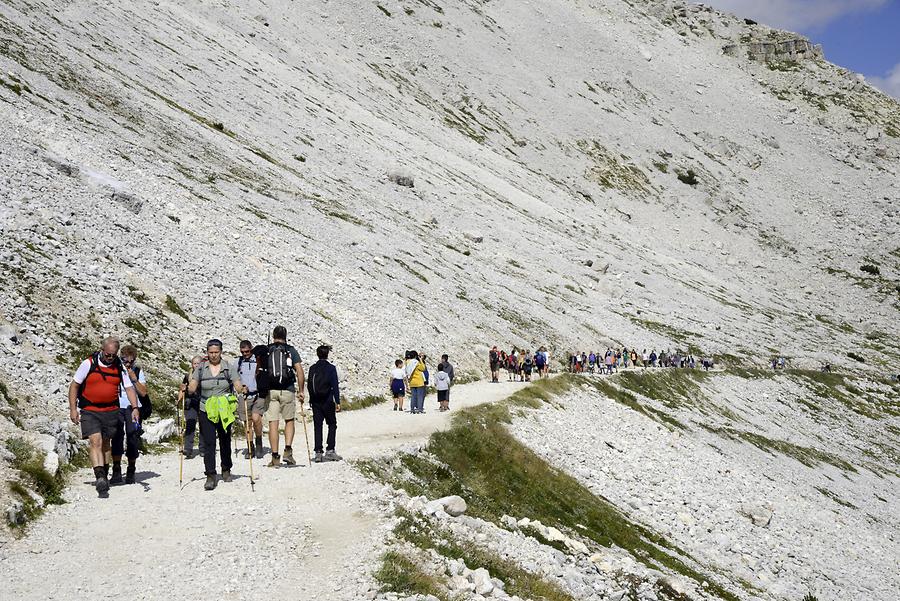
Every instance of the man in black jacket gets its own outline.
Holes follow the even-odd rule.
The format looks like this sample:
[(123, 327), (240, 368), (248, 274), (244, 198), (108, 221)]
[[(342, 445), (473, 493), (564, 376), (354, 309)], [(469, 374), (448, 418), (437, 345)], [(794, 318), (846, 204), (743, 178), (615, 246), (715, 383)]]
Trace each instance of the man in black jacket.
[[(315, 453), (314, 462), (319, 463), (326, 461), (338, 461), (342, 459), (335, 451), (335, 439), (337, 426), (336, 419), (336, 412), (340, 412), (340, 397), (337, 371), (334, 365), (327, 360), (331, 347), (323, 344), (316, 349), (318, 361), (310, 367), (308, 376), (306, 381), (313, 413)], [(323, 420), (328, 426), (328, 431), (325, 451), (323, 455)]]

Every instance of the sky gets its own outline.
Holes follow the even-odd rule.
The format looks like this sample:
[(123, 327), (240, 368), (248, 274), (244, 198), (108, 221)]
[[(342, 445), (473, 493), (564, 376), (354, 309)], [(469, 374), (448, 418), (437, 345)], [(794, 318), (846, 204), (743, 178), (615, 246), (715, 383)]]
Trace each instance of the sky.
[(702, 0), (702, 3), (733, 13), (741, 17), (748, 17), (770, 26), (798, 32), (823, 45), (825, 56), (829, 61), (865, 75), (869, 82), (895, 97), (900, 98), (900, 0)]

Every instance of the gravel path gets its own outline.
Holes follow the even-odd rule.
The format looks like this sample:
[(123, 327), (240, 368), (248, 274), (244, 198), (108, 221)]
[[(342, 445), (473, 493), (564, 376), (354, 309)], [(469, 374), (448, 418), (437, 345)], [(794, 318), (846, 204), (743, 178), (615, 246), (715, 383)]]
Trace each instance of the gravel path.
[[(67, 493), (69, 503), (49, 508), (24, 537), (0, 549), (0, 588), (9, 599), (27, 600), (104, 598), (113, 599), (262, 599), (322, 596), (331, 600), (373, 597), (376, 586), (372, 578), (388, 517), (382, 509), (388, 490), (362, 477), (348, 462), (271, 469), (254, 460), (255, 492), (251, 492), (247, 460), (235, 459), (233, 483), (221, 483), (211, 495), (204, 491), (201, 458), (185, 461), (185, 486), (178, 492), (178, 456), (174, 453), (140, 458), (136, 485), (113, 487), (108, 499), (99, 499), (90, 484), (90, 470), (80, 470)], [(390, 403), (339, 415), (338, 450), (347, 461), (384, 454), (409, 443), (425, 442), (430, 434), (447, 426), (453, 413), (437, 412), (435, 396), (427, 397), (425, 415), (392, 412)], [(455, 409), (500, 400), (522, 387), (520, 383), (480, 382), (454, 387), (451, 406)], [(303, 457), (302, 431), (294, 445)]]

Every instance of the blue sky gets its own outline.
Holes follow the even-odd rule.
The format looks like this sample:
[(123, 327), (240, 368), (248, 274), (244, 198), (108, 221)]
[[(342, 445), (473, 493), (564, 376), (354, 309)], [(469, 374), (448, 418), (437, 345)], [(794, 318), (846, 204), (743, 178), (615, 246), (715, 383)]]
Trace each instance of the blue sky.
[(771, 26), (796, 31), (823, 45), (826, 58), (832, 62), (863, 74), (873, 84), (900, 99), (900, 0), (704, 0), (703, 3), (731, 12), (742, 17), (749, 17)]

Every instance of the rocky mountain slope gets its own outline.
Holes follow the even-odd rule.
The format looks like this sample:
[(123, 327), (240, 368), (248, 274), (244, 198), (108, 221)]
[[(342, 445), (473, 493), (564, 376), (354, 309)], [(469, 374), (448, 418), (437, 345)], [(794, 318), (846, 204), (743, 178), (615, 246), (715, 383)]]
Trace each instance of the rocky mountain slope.
[[(488, 344), (549, 345), (555, 355), (610, 344), (693, 349), (737, 364), (783, 353), (799, 368), (826, 362), (867, 372), (874, 382), (898, 365), (900, 346), (895, 338), (898, 305), (900, 106), (852, 73), (823, 61), (819, 52), (797, 37), (699, 6), (653, 1), (328, 1), (78, 2), (6, 0), (0, 3), (0, 216), (4, 243), (0, 252), (0, 439), (40, 432), (33, 440), (64, 459), (74, 450), (71, 433), (61, 422), (71, 367), (110, 332), (139, 344), (158, 399), (170, 399), (180, 367), (210, 335), (222, 337), (232, 352), (241, 338), (262, 339), (274, 323), (283, 323), (304, 353), (322, 341), (332, 343), (351, 397), (381, 392), (387, 362), (408, 347), (453, 354), (459, 369), (481, 373)], [(0, 462), (0, 479), (16, 478), (8, 462)], [(718, 391), (719, 403), (731, 404), (733, 391)], [(864, 422), (863, 437), (880, 426)]]

